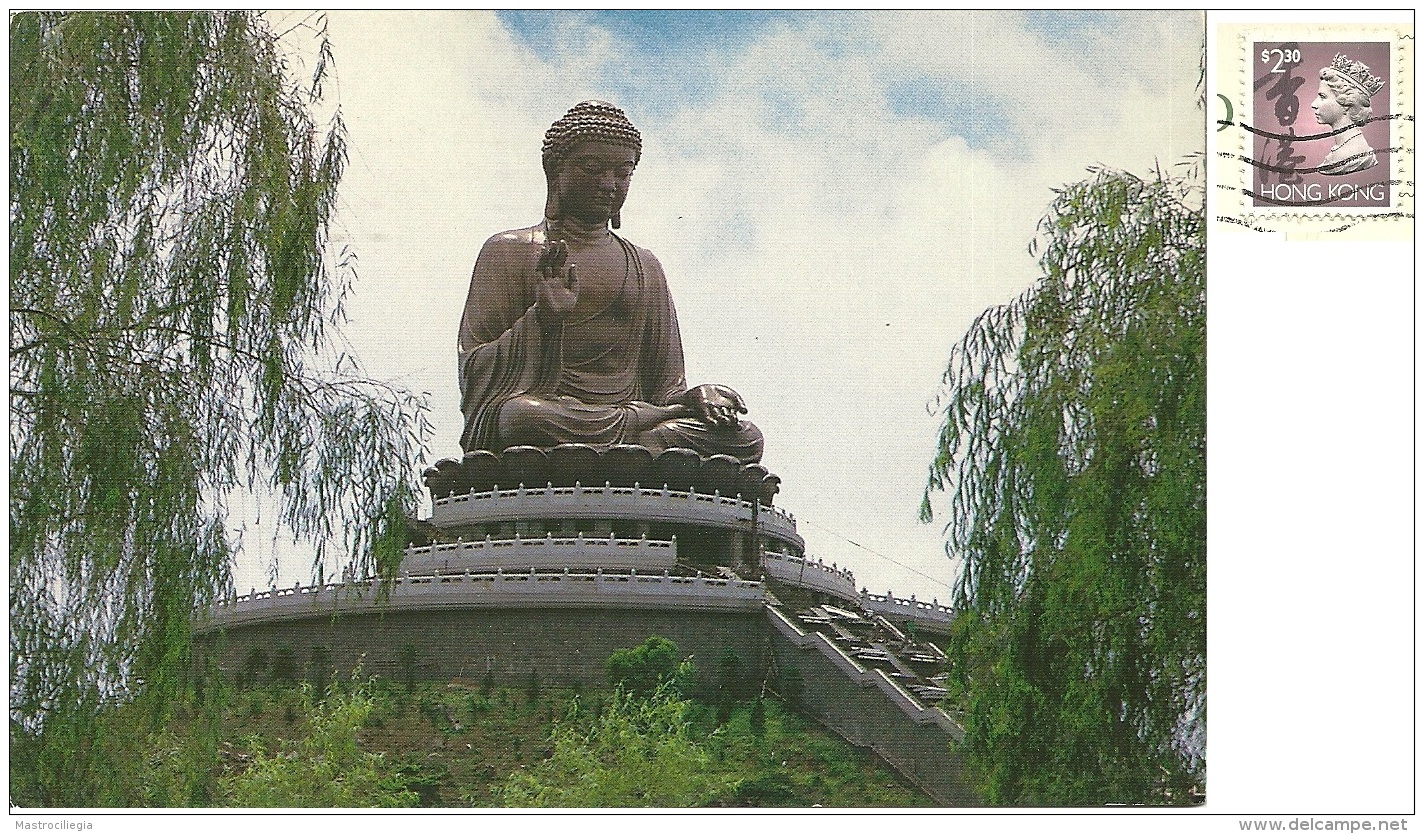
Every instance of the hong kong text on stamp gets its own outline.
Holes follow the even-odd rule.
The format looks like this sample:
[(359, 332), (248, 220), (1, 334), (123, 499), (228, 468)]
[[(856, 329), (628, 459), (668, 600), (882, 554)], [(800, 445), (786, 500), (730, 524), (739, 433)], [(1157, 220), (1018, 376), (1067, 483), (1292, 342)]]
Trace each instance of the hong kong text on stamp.
[(1218, 29), (1214, 138), (1217, 167), (1215, 199), (1217, 220), (1230, 226), (1261, 231), (1284, 231), (1289, 236), (1337, 235), (1350, 237), (1405, 238), (1412, 236), (1414, 207), (1413, 26), (1395, 25), (1225, 24)]

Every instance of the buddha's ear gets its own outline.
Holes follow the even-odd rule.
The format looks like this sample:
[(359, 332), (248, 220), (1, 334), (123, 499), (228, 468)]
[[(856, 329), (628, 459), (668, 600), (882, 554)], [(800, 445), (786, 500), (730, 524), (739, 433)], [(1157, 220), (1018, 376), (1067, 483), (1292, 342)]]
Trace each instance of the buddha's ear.
[(621, 211), (615, 211), (612, 216), (610, 224), (613, 229), (619, 229), (621, 226)]
[(556, 178), (551, 174), (546, 176), (547, 187), (546, 190), (546, 204), (544, 214), (545, 218), (552, 220), (557, 220), (560, 216), (560, 212), (557, 183)]

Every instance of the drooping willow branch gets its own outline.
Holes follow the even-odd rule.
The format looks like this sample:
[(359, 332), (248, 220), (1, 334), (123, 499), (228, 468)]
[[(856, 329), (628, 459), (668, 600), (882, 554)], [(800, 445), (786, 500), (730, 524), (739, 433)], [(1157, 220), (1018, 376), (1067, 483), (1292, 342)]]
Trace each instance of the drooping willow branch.
[(982, 313), (952, 351), (937, 404), (943, 420), (921, 512), (929, 521), (932, 492), (948, 491), (947, 552), (961, 562), (954, 599), (960, 614), (955, 653), (960, 681), (970, 695), (972, 733), (994, 797), (1010, 802), (1156, 801), (1202, 779), (1205, 667), (1205, 326), (1204, 225), (1196, 180), (1103, 171), (1058, 193), (1030, 250), (1039, 256), (1043, 275), (1023, 296)]
[(422, 398), (362, 374), (360, 366), (334, 349), (354, 271), (353, 255), (328, 252), (329, 227), (348, 153), (340, 115), (317, 118), (332, 55), (319, 15), (300, 23), (318, 34), (312, 76), (293, 75), (297, 44), (284, 43), (259, 13), (25, 13), (10, 18), (10, 402), (10, 537), (11, 727), (58, 740), (64, 726), (81, 727), (98, 704), (146, 694), (163, 710), (186, 673), (193, 613), (231, 588), (230, 569), (237, 541), (226, 520), (233, 497), (258, 488), (274, 496), (284, 528), (315, 545), (317, 574), (334, 552), (363, 572), (393, 573), (405, 514), (413, 509), (427, 426)]

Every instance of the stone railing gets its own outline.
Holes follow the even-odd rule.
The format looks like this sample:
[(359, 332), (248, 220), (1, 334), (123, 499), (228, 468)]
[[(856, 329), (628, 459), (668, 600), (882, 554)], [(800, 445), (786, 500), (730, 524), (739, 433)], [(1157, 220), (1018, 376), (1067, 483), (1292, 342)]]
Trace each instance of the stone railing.
[(570, 487), (547, 486), (531, 488), (495, 489), (489, 491), (447, 496), (433, 500), (431, 523), (440, 528), (532, 518), (616, 518), (701, 524), (729, 529), (748, 530), (755, 516), (760, 533), (792, 543), (798, 551), (805, 546), (797, 532), (794, 516), (778, 507), (755, 504), (738, 496), (656, 488), (603, 486), (589, 487), (576, 484)]
[(550, 534), (541, 538), (482, 539), (407, 548), (401, 568), (404, 573), (443, 573), (468, 570), (486, 573), (498, 570), (565, 569), (580, 571), (597, 569), (659, 571), (676, 566), (676, 540), (622, 539), (612, 536), (587, 539), (582, 533), (572, 537), (556, 537)]
[(947, 627), (953, 619), (954, 611), (950, 607), (939, 604), (936, 598), (931, 602), (918, 601), (912, 594), (909, 598), (898, 598), (889, 593), (884, 595), (872, 594), (862, 588), (858, 598), (860, 605), (865, 609), (887, 617), (907, 618), (918, 623), (936, 625)]
[(214, 605), (196, 627), (199, 632), (221, 627), (316, 616), (350, 615), (383, 611), (418, 611), (478, 606), (507, 607), (588, 607), (754, 611), (762, 607), (765, 596), (762, 582), (639, 572), (498, 572), (404, 575), (383, 586), (378, 580), (366, 580), (251, 592)]
[(827, 565), (818, 560), (814, 561), (785, 554), (768, 551), (763, 553), (762, 564), (769, 578), (783, 583), (832, 594), (846, 600), (855, 600), (859, 598), (853, 573), (848, 569), (838, 568), (835, 564)]

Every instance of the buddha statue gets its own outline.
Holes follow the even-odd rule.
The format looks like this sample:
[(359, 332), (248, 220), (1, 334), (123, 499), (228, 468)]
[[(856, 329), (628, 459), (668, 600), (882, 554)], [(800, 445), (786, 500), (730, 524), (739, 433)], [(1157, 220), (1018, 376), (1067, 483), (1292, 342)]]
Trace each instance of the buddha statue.
[(621, 110), (606, 102), (588, 101), (576, 105), (546, 131), (542, 159), (548, 187), (543, 221), (535, 226), (498, 233), (485, 242), (475, 264), (459, 333), (459, 375), (465, 424), (462, 449), (499, 451), (514, 446), (550, 447), (570, 442), (605, 448), (625, 444), (646, 447), (654, 456), (669, 448), (689, 449), (703, 456), (727, 454), (746, 464), (760, 460), (764, 441), (758, 428), (740, 417), (748, 411), (740, 395), (724, 385), (687, 386), (677, 318), (661, 264), (653, 254), (615, 233), (641, 151), (641, 136)]

